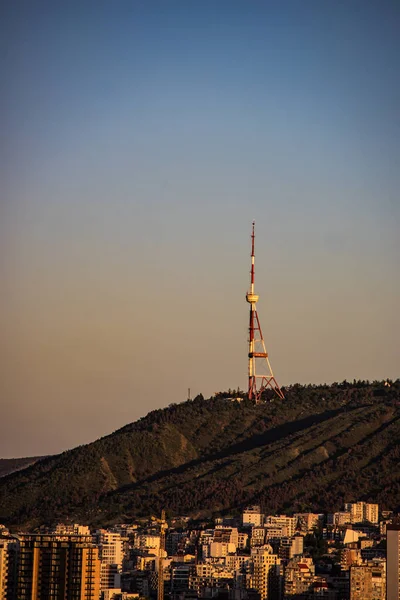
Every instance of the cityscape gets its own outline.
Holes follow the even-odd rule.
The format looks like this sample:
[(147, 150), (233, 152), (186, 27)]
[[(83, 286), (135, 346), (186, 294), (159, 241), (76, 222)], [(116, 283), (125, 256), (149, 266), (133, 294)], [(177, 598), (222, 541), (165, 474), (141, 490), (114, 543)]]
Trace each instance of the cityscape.
[(330, 514), (298, 513), (287, 515), (268, 515), (263, 513), (260, 506), (247, 506), (239, 517), (219, 517), (210, 522), (196, 522), (185, 516), (166, 518), (164, 510), (161, 516), (94, 530), (83, 524), (58, 524), (53, 527), (42, 527), (35, 533), (23, 532), (11, 535), (5, 526), (0, 526), (0, 598), (24, 600), (36, 598), (83, 600), (132, 600), (164, 597), (173, 600), (187, 600), (218, 598), (225, 600), (310, 600), (320, 598), (328, 600), (398, 600), (400, 592), (400, 519), (390, 511), (381, 510), (377, 504), (357, 502), (344, 504), (343, 510)]
[(0, 4), (0, 37), (2, 45), (0, 252), (0, 600), (400, 600), (400, 381), (399, 377), (400, 135), (399, 105), (400, 3), (396, 0), (112, 0), (3, 0)]

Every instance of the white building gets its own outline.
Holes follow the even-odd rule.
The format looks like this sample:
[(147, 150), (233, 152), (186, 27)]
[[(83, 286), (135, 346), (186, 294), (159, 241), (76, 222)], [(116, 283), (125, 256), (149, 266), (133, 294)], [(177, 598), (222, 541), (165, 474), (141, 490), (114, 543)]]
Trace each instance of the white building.
[(112, 589), (119, 588), (121, 583), (120, 576), (122, 569), (122, 563), (124, 556), (124, 552), (123, 541), (119, 533), (112, 532), (102, 529), (95, 532), (95, 541), (99, 549), (99, 555), (101, 562), (101, 590)]

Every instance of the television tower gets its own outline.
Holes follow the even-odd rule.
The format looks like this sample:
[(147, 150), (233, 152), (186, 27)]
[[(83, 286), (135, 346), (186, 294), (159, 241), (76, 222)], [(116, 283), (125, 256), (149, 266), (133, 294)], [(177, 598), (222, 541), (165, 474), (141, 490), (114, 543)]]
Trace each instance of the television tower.
[(249, 399), (254, 399), (256, 403), (260, 403), (263, 391), (270, 387), (277, 394), (280, 399), (284, 399), (284, 395), (273, 374), (261, 329), (256, 305), (259, 298), (254, 292), (255, 268), (255, 223), (253, 220), (251, 238), (252, 242), (251, 259), (251, 269), (250, 288), (246, 295), (246, 299), (250, 306), (249, 331), (248, 366), (248, 395)]
[(157, 600), (164, 600), (164, 559), (166, 555), (165, 548), (165, 543), (166, 531), (168, 527), (167, 522), (165, 518), (165, 510), (163, 509), (161, 513), (161, 519), (155, 519), (160, 525), (160, 541), (158, 561), (158, 579), (157, 596)]

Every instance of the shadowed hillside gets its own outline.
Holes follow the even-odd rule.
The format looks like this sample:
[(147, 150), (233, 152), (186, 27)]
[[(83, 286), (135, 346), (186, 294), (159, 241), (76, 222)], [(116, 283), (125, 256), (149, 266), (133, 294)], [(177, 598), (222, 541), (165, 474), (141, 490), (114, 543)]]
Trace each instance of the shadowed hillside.
[(0, 523), (37, 525), (46, 522), (69, 519), (93, 523), (105, 523), (157, 512), (164, 507), (171, 513), (205, 517), (218, 511), (233, 512), (249, 502), (262, 502), (269, 512), (285, 510), (331, 510), (340, 508), (344, 500), (364, 499), (378, 502), (386, 508), (400, 508), (400, 381), (388, 387), (381, 382), (359, 382), (317, 386), (291, 386), (285, 390), (286, 400), (267, 402), (257, 406), (246, 400), (241, 403), (227, 399), (223, 393), (208, 400), (200, 398), (149, 413), (146, 417), (88, 445), (43, 460), (20, 472), (0, 479)]
[(40, 460), (46, 457), (27, 457), (24, 458), (0, 459), (0, 478), (11, 473), (22, 470)]

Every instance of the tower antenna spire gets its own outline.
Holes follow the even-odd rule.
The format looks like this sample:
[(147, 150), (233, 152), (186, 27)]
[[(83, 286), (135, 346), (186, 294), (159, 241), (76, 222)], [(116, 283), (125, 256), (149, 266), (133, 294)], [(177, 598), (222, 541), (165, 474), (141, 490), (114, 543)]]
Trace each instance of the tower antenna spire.
[(255, 221), (252, 222), (251, 246), (251, 257), (250, 288), (246, 295), (246, 300), (250, 305), (248, 351), (248, 396), (250, 400), (255, 400), (256, 403), (260, 403), (263, 393), (268, 387), (274, 391), (280, 399), (284, 399), (284, 395), (273, 374), (260, 325), (257, 309), (257, 304), (259, 297), (255, 292), (254, 286), (255, 284)]

